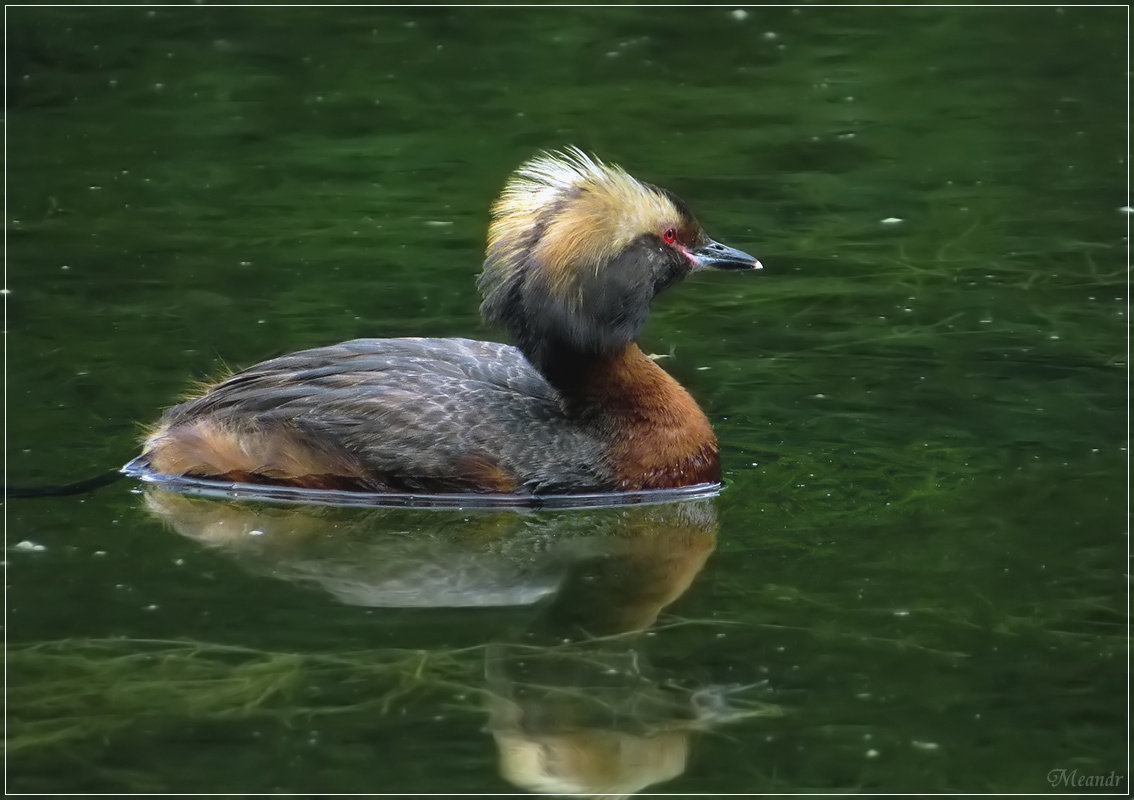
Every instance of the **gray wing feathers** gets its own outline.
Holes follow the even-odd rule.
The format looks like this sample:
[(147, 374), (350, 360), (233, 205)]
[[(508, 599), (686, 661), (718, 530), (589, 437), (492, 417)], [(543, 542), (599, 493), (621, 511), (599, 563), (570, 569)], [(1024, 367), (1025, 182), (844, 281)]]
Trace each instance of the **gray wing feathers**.
[(463, 458), (474, 456), (498, 465), (531, 490), (554, 490), (556, 485), (602, 484), (609, 479), (600, 440), (563, 414), (557, 393), (514, 347), (465, 339), (359, 339), (328, 347), (298, 352), (258, 364), (223, 381), (203, 396), (169, 410), (165, 418), (170, 424), (204, 415), (262, 426), (284, 425), (322, 444), (340, 449), (375, 473), (394, 476), (410, 471), (409, 477), (453, 476)]

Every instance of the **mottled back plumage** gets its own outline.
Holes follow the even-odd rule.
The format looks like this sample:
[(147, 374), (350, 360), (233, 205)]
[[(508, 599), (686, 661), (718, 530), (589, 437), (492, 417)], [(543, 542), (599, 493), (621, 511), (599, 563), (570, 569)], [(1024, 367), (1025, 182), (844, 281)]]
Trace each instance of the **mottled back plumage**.
[(604, 461), (604, 444), (582, 426), (567, 424), (559, 395), (514, 346), (464, 339), (405, 338), (401, 339), (361, 339), (278, 357), (238, 373), (212, 387), (206, 394), (170, 409), (161, 420), (156, 437), (196, 420), (208, 419), (246, 439), (252, 433), (281, 434), (316, 443), (327, 457), (365, 478), (358, 487), (378, 491), (454, 491), (476, 489), (475, 479), (490, 471), (519, 491), (542, 492), (570, 491), (573, 486), (610, 484), (613, 472)]

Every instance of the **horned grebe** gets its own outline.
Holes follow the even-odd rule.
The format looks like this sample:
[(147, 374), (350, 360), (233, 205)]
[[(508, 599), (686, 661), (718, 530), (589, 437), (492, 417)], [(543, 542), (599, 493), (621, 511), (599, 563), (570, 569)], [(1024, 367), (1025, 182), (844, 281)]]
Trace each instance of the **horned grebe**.
[(686, 205), (669, 192), (633, 178), (622, 169), (570, 148), (531, 159), (512, 175), (493, 209), (485, 261), (479, 280), (484, 321), (507, 329), (518, 346), (454, 338), (360, 339), (279, 357), (238, 372), (166, 412), (146, 437), (142, 454), (124, 468), (131, 471), (309, 488), (389, 492), (575, 493), (658, 489), (720, 482), (718, 444), (707, 418), (687, 392), (634, 344), (656, 294), (699, 268), (761, 269), (756, 258), (708, 239)]

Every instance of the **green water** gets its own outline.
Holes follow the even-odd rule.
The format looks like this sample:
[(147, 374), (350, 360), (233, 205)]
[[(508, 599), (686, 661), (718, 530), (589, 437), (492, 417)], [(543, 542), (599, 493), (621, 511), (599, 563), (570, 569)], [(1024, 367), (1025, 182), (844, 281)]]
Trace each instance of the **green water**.
[(7, 466), (11, 484), (62, 483), (115, 467), (135, 455), (137, 432), (195, 380), (281, 353), (361, 336), (500, 336), (480, 327), (474, 286), (490, 204), (511, 169), (540, 149), (576, 144), (684, 197), (713, 237), (759, 256), (763, 275), (701, 274), (659, 298), (642, 342), (703, 404), (721, 439), (727, 486), (719, 499), (652, 508), (532, 513), (283, 509), (140, 494), (126, 481), (84, 496), (7, 502), (7, 789), (43, 792), (502, 792), (523, 789), (702, 792), (1026, 792), (1127, 790), (1127, 385), (1126, 8), (840, 8), (684, 9), (86, 8), (7, 9)]

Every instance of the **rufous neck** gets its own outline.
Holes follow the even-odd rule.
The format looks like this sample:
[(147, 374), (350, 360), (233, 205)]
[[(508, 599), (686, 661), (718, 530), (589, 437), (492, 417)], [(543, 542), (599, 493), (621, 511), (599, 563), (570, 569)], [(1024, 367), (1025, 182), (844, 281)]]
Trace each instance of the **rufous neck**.
[(562, 393), (570, 411), (597, 424), (611, 440), (611, 456), (623, 489), (669, 488), (721, 480), (717, 442), (707, 417), (686, 390), (634, 344), (629, 344), (616, 353), (562, 362), (554, 373), (559, 382), (544, 372)]

